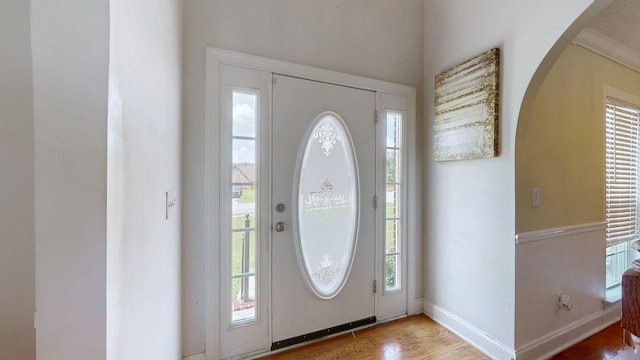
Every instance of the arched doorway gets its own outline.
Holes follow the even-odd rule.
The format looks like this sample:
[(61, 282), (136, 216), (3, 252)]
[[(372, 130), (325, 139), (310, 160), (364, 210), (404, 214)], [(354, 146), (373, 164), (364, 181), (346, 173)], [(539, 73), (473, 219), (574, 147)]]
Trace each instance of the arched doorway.
[[(544, 354), (537, 351), (563, 346), (617, 320), (620, 315), (619, 305), (609, 301), (611, 294), (607, 289), (610, 275), (605, 256), (605, 104), (609, 96), (640, 95), (640, 74), (614, 54), (619, 50), (617, 36), (628, 33), (630, 29), (618, 30), (622, 26), (627, 26), (620, 15), (638, 11), (637, 5), (630, 1), (596, 2), (584, 12), (558, 41), (543, 61), (530, 83), (521, 106), (515, 143), (516, 307), (516, 322), (515, 337), (516, 349), (523, 349), (524, 357)], [(556, 304), (562, 294), (570, 295), (573, 302), (572, 311), (559, 310)], [(604, 40), (609, 55), (600, 51)]]

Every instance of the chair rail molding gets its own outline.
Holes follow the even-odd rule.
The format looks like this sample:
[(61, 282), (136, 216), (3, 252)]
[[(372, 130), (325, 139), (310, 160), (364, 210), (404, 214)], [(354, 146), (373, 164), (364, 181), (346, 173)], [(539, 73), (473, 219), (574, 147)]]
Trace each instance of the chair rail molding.
[(521, 233), (515, 235), (515, 244), (517, 245), (529, 242), (543, 240), (571, 235), (599, 230), (605, 230), (606, 224), (603, 220), (602, 222), (598, 222), (554, 228)]

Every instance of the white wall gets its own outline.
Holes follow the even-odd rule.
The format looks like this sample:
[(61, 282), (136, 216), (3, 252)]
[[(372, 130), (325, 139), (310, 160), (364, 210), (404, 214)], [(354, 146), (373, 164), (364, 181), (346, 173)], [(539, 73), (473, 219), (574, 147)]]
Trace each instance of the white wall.
[(35, 359), (35, 333), (33, 325), (35, 306), (34, 209), (34, 184), (33, 131), (33, 99), (31, 65), (31, 54), (29, 2), (20, 0), (5, 0), (0, 3), (0, 72), (0, 228), (2, 232), (0, 236), (0, 359)]
[[(515, 339), (518, 359), (532, 359), (547, 358), (557, 352), (609, 325), (620, 318), (620, 306), (603, 310), (605, 275), (604, 251), (605, 223), (595, 223), (562, 228), (549, 229), (538, 232), (519, 234), (516, 256), (517, 267), (516, 276), (516, 328)], [(564, 294), (571, 296), (571, 311), (562, 310), (558, 306), (558, 296)]]
[(37, 358), (41, 360), (100, 359), (105, 357), (106, 333), (106, 193), (107, 85), (109, 17), (107, 0), (62, 0), (53, 2), (45, 0), (31, 0), (31, 32), (33, 68), (35, 155), (35, 236), (37, 349)]
[[(184, 192), (183, 225), (183, 355), (189, 355), (204, 352), (205, 330), (205, 224), (205, 189), (204, 54), (205, 46), (209, 45), (302, 64), (414, 86), (418, 89), (418, 98), (422, 96), (423, 1), (349, 0), (314, 1), (272, 0), (265, 1), (185, 0), (184, 65), (185, 72), (184, 111), (183, 184)], [(418, 119), (423, 114), (419, 106)]]
[[(514, 162), (515, 136), (518, 116), (525, 91), (538, 66), (554, 44), (567, 28), (590, 4), (590, 0), (551, 1), (528, 1), (490, 0), (479, 2), (463, 0), (425, 1), (425, 66), (424, 70), (425, 102), (425, 190), (424, 289), (426, 302), (439, 310), (440, 320), (460, 329), (472, 330), (470, 339), (486, 350), (492, 345), (501, 352), (492, 354), (499, 358), (513, 355), (516, 322), (515, 315), (515, 256), (514, 235), (515, 229)], [(493, 159), (436, 163), (432, 160), (433, 88), (435, 75), (446, 69), (496, 46), (501, 48), (500, 155)]]
[[(180, 270), (180, 173), (181, 149), (181, 34), (182, 0), (148, 0), (144, 1), (110, 0), (111, 17), (109, 80), (107, 238), (107, 358), (115, 360), (144, 359), (179, 359), (181, 354), (180, 335)], [(165, 192), (176, 189), (178, 205), (170, 210), (168, 219), (165, 218)]]

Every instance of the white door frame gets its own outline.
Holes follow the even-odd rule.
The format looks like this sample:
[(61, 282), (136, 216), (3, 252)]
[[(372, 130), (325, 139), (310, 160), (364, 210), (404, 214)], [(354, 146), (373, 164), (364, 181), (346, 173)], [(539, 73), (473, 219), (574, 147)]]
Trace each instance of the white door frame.
[[(219, 224), (219, 181), (218, 177), (220, 160), (219, 146), (220, 102), (221, 91), (220, 84), (220, 66), (224, 64), (271, 73), (275, 73), (345, 86), (353, 87), (376, 92), (376, 107), (379, 119), (386, 109), (393, 108), (398, 97), (406, 98), (406, 145), (407, 159), (404, 165), (406, 177), (405, 194), (406, 234), (406, 276), (404, 280), (407, 294), (407, 315), (422, 313), (422, 303), (416, 291), (420, 284), (421, 255), (419, 250), (421, 214), (420, 201), (414, 194), (419, 194), (419, 166), (416, 145), (417, 136), (416, 125), (416, 91), (413, 87), (297, 64), (211, 47), (207, 47), (206, 52), (205, 110), (206, 122), (206, 154), (205, 158), (206, 194), (206, 270), (206, 360), (220, 359), (220, 275), (220, 241), (218, 232)], [(376, 278), (383, 284), (382, 272), (376, 267)], [(384, 322), (395, 315), (390, 314), (377, 319)], [(270, 293), (270, 281), (268, 273), (265, 285)], [(381, 250), (376, 247), (376, 257), (382, 256)], [(378, 290), (378, 297), (384, 292)]]

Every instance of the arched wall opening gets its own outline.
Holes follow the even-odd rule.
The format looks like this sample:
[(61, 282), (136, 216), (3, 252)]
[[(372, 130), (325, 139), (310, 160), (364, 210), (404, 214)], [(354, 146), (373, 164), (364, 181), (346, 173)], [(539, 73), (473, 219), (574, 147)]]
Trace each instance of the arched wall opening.
[[(516, 229), (517, 234), (595, 221), (602, 221), (603, 217), (602, 203), (603, 197), (597, 199), (591, 191), (599, 191), (605, 180), (601, 170), (596, 175), (590, 166), (601, 161), (604, 153), (593, 146), (595, 142), (602, 142), (596, 133), (586, 130), (603, 130), (601, 104), (604, 97), (597, 96), (596, 92), (602, 92), (602, 84), (612, 80), (612, 69), (622, 66), (609, 61), (609, 68), (596, 61), (604, 58), (572, 42), (591, 20), (614, 1), (595, 1), (563, 34), (545, 57), (529, 83), (520, 110), (516, 133), (515, 151)], [(541, 206), (532, 206), (532, 188), (539, 188), (541, 192)]]
[[(593, 49), (574, 40), (601, 13), (625, 0), (595, 1), (567, 30), (548, 53), (534, 75), (526, 91), (518, 118), (515, 145), (516, 314), (515, 349), (522, 349), (523, 358), (533, 358), (548, 355), (618, 320), (620, 316), (619, 303), (608, 302), (610, 295), (606, 290), (605, 249), (605, 97), (621, 93), (630, 94), (640, 98), (640, 73), (597, 53)], [(559, 310), (557, 304), (558, 297), (563, 294), (570, 295), (573, 303), (572, 311)], [(534, 189), (539, 189), (539, 204), (535, 204)], [(554, 333), (554, 340), (540, 340)]]

